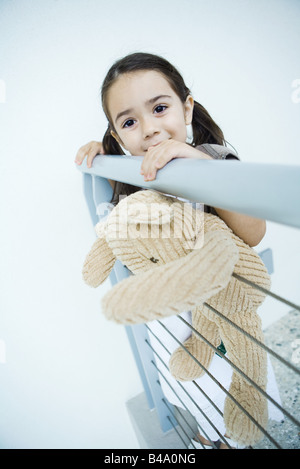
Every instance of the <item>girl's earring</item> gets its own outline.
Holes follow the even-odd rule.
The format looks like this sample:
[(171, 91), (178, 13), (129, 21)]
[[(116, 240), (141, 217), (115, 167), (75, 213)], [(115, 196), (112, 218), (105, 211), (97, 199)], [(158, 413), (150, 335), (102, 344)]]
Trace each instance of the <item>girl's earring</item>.
[(121, 148), (124, 153), (123, 157), (124, 156), (131, 156), (131, 153), (119, 144)]
[(186, 139), (186, 143), (191, 144), (193, 141), (193, 129), (191, 124), (187, 125), (186, 124), (187, 135)]
[(129, 152), (121, 145), (120, 140), (115, 132), (111, 130), (110, 133), (111, 135), (117, 142), (124, 154), (123, 156), (131, 156), (130, 152)]

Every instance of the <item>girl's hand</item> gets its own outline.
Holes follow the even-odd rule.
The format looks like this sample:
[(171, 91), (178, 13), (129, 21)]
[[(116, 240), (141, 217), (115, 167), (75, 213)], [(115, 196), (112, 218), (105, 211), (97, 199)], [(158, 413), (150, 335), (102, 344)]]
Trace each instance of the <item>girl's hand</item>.
[(182, 157), (204, 159), (211, 159), (211, 157), (191, 146), (185, 143), (173, 140), (174, 139), (168, 139), (156, 145), (149, 147), (147, 152), (143, 160), (140, 173), (144, 176), (144, 181), (150, 181), (155, 179), (157, 171), (163, 167), (171, 160), (178, 157)]
[(76, 155), (75, 162), (79, 165), (81, 165), (86, 156), (87, 158), (87, 166), (89, 169), (92, 165), (92, 162), (96, 155), (100, 154), (104, 154), (102, 143), (103, 142), (92, 141), (82, 146), (78, 151)]
[[(172, 139), (169, 139), (149, 148), (143, 160), (140, 173), (144, 175), (144, 181), (150, 181), (155, 179), (157, 171), (168, 163), (172, 158), (182, 157), (202, 159), (213, 159), (213, 158), (185, 143), (179, 142)], [(245, 241), (249, 246), (253, 247), (260, 243), (266, 231), (266, 224), (264, 220), (258, 219), (245, 215), (221, 209), (215, 207), (215, 209), (220, 218), (233, 230), (235, 234)]]

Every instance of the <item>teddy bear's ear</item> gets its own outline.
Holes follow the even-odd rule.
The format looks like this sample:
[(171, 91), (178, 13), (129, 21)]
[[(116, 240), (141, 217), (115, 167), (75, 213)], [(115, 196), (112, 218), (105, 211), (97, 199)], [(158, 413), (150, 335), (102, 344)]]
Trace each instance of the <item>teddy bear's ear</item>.
[(110, 273), (114, 265), (116, 259), (113, 253), (106, 240), (105, 235), (105, 229), (103, 223), (98, 223), (95, 228), (96, 232), (99, 237), (94, 243), (91, 249), (86, 258), (84, 263), (82, 272), (84, 281), (90, 286), (97, 287), (106, 280)]
[(162, 204), (154, 203), (146, 203), (142, 201), (138, 201), (128, 205), (127, 214), (128, 220), (128, 224), (144, 224), (159, 225), (170, 224), (170, 223), (174, 217), (174, 213), (171, 206), (161, 203)]

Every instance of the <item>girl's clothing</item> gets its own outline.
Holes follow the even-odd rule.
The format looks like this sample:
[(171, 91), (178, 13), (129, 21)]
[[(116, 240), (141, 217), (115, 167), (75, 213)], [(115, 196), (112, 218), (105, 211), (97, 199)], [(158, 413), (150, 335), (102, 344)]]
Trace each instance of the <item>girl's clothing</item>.
[(221, 145), (215, 144), (203, 144), (195, 147), (197, 149), (205, 153), (215, 159), (234, 159), (239, 160), (239, 159), (235, 151), (231, 150), (227, 147)]

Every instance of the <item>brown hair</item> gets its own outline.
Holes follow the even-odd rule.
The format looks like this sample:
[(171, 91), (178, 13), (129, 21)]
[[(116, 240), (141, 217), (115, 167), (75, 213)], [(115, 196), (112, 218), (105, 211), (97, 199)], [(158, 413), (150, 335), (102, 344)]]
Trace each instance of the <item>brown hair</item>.
[[(108, 109), (107, 96), (109, 89), (121, 74), (142, 70), (154, 70), (160, 72), (168, 81), (171, 87), (184, 104), (188, 96), (191, 94), (189, 89), (185, 84), (181, 75), (175, 67), (165, 59), (157, 55), (146, 53), (133, 53), (119, 60), (112, 65), (105, 78), (102, 85), (101, 92), (102, 106), (108, 120), (108, 127), (102, 141), (105, 154), (124, 154), (120, 146), (111, 134), (114, 129)], [(193, 138), (192, 145), (195, 146), (207, 143), (224, 145), (225, 141), (223, 133), (219, 127), (214, 121), (204, 107), (195, 100), (192, 120)], [(128, 195), (138, 190), (140, 188), (127, 184), (116, 182), (112, 202), (117, 203), (120, 194)]]

